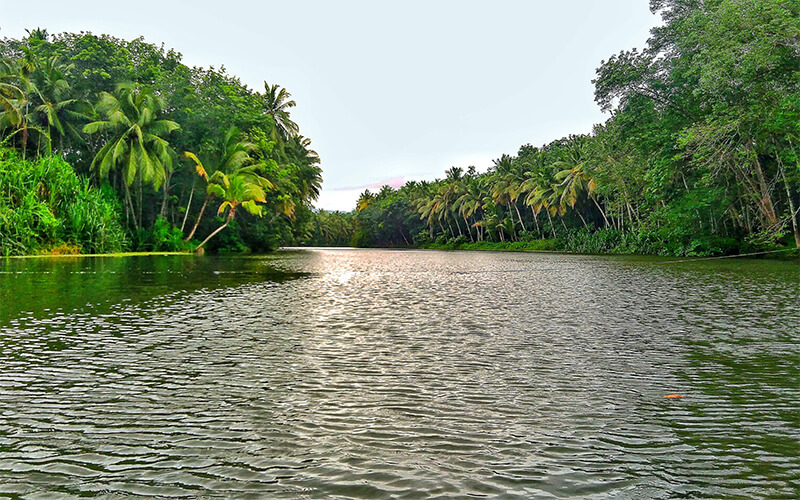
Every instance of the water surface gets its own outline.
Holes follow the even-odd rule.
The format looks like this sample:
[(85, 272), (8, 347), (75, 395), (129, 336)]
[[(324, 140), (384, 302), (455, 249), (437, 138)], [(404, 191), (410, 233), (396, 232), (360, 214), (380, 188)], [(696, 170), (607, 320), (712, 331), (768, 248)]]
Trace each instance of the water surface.
[(735, 260), (669, 264), (653, 259), (500, 253), (356, 250), (285, 251), (269, 257), (183, 257), (1, 261), (0, 272), (0, 496), (31, 498), (62, 496), (296, 498), (475, 497), (552, 498), (798, 497), (800, 486), (800, 263)]

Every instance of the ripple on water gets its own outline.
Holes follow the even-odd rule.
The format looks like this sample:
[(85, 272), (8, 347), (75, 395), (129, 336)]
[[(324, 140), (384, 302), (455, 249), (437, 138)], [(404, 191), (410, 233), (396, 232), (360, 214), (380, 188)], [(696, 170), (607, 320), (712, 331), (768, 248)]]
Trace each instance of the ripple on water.
[[(53, 309), (8, 320), (2, 332), (0, 390), (0, 494), (27, 496), (80, 495), (190, 497), (443, 497), (452, 496), (668, 498), (678, 496), (795, 496), (800, 491), (798, 339), (800, 274), (795, 263), (762, 263), (663, 265), (645, 260), (550, 255), (331, 250), (284, 253), (267, 264), (300, 277), (287, 281), (237, 270), (235, 258), (217, 273), (173, 272), (174, 290), (160, 282), (149, 296), (135, 283), (138, 298), (86, 309)], [(203, 286), (214, 276), (225, 277), (219, 286)], [(74, 276), (100, 280), (103, 273), (82, 273)], [(670, 392), (687, 396), (682, 399), (663, 399)], [(241, 269), (250, 269), (260, 261), (250, 259)]]

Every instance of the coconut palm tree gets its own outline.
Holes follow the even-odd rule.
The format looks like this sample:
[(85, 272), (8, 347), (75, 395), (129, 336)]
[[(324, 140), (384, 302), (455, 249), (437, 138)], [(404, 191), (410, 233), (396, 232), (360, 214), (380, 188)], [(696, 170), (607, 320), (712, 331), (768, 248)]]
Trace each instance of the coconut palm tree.
[(356, 208), (357, 212), (361, 212), (367, 208), (376, 198), (376, 194), (371, 193), (368, 189), (361, 193), (357, 201)]
[(530, 206), (535, 214), (539, 213), (544, 209), (549, 221), (551, 230), (554, 231), (555, 227), (552, 218), (558, 211), (555, 201), (559, 194), (552, 184), (548, 185), (538, 185), (529, 193), (524, 201), (526, 205)]
[[(463, 218), (468, 228), (470, 227), (469, 220), (472, 216), (482, 208), (484, 195), (482, 191), (479, 179), (475, 178), (470, 178), (470, 182), (466, 184), (464, 192), (454, 203), (455, 208)], [(478, 239), (482, 240), (481, 226), (472, 224), (476, 229)], [(472, 240), (472, 233), (470, 229), (470, 236)]]
[[(242, 132), (236, 127), (232, 125), (226, 132), (217, 145), (210, 161), (205, 164), (193, 153), (187, 151), (183, 155), (194, 162), (196, 172), (207, 184), (210, 180), (210, 176), (217, 172), (231, 174), (244, 167), (253, 163), (255, 159), (250, 155), (257, 149), (254, 144), (246, 140)], [(190, 241), (195, 233), (213, 193), (207, 190), (206, 197), (195, 222), (190, 232), (184, 241)], [(187, 215), (191, 204), (192, 191), (187, 207)]]
[(22, 113), (20, 109), (20, 103), (25, 100), (25, 96), (23, 92), (17, 84), (15, 74), (12, 63), (7, 60), (0, 60), (0, 130), (7, 127), (14, 127), (19, 126), (22, 120)]
[[(527, 205), (526, 201), (531, 194), (535, 191), (539, 184), (539, 179), (537, 175), (527, 170), (524, 174), (524, 179), (517, 184), (516, 183), (515, 197), (522, 200)], [(534, 223), (537, 233), (544, 237), (538, 221), (538, 212), (531, 207)]]
[[(30, 59), (30, 68), (28, 64), (29, 58), (24, 57), (15, 61), (5, 60), (0, 63), (0, 109), (0, 131), (11, 131), (5, 133), (7, 140), (16, 135), (20, 134), (20, 142), (23, 158), (26, 158), (28, 141), (31, 132), (37, 133), (37, 144), (41, 146), (42, 138), (46, 138), (46, 132), (36, 125), (35, 122), (31, 123), (31, 102), (30, 97), (26, 91), (30, 85), (28, 76), (33, 69), (33, 59)], [(26, 49), (25, 54), (32, 55), (31, 51)]]
[(220, 171), (215, 172), (209, 179), (208, 192), (223, 200), (216, 214), (222, 215), (227, 208), (228, 213), (223, 224), (210, 234), (196, 247), (195, 251), (199, 251), (209, 240), (228, 226), (235, 216), (237, 209), (241, 207), (251, 214), (260, 217), (263, 212), (263, 205), (266, 201), (266, 190), (272, 186), (264, 182), (266, 179), (257, 174), (258, 166), (251, 166), (242, 168), (230, 174), (226, 174)]
[(285, 143), (290, 137), (294, 137), (299, 131), (298, 125), (290, 119), (289, 109), (296, 106), (295, 100), (291, 100), (291, 94), (285, 89), (276, 84), (270, 85), (265, 81), (264, 83), (265, 91), (262, 97), (262, 103), (263, 109), (273, 120), (275, 124), (275, 135), (272, 139), (281, 144)]
[(100, 177), (107, 177), (111, 169), (120, 168), (130, 217), (138, 231), (141, 226), (141, 199), (139, 203), (139, 211), (137, 217), (133, 204), (129, 187), (136, 179), (140, 181), (139, 194), (141, 198), (141, 183), (150, 184), (157, 190), (164, 184), (164, 197), (169, 193), (165, 181), (172, 166), (172, 150), (164, 137), (181, 127), (174, 121), (159, 119), (159, 115), (163, 108), (163, 100), (148, 88), (125, 84), (120, 86), (114, 94), (103, 92), (96, 107), (103, 120), (92, 122), (84, 126), (83, 131), (89, 134), (102, 134), (108, 141), (98, 152), (92, 162), (91, 168), (97, 171)]
[[(556, 181), (560, 181), (563, 190), (561, 204), (568, 203), (573, 209), (581, 196), (585, 194), (589, 199), (593, 201), (601, 214), (607, 227), (609, 222), (604, 211), (596, 199), (595, 192), (597, 187), (597, 183), (594, 177), (590, 173), (586, 161), (575, 164), (572, 166), (565, 162), (555, 162), (554, 167), (563, 167), (555, 176)], [(585, 220), (578, 210), (576, 211), (586, 226), (587, 225)]]
[(64, 150), (64, 140), (83, 142), (78, 124), (89, 121), (92, 111), (91, 104), (87, 101), (72, 97), (73, 92), (68, 80), (68, 73), (73, 69), (74, 65), (63, 65), (56, 56), (43, 62), (37, 61), (35, 69), (28, 79), (24, 80), (26, 93), (31, 99), (31, 108), (29, 121), (45, 132), (49, 145), (56, 145), (59, 150)]
[(34, 56), (28, 50), (29, 57), (20, 58), (13, 63), (8, 61), (0, 62), (0, 107), (3, 111), (0, 115), (0, 128), (13, 130), (10, 136), (19, 133), (21, 137), (21, 148), (25, 156), (31, 132), (35, 133), (38, 148), (49, 152), (54, 145), (63, 152), (65, 139), (83, 142), (78, 123), (89, 121), (92, 110), (91, 106), (86, 100), (72, 98), (72, 89), (68, 82), (68, 73), (74, 66), (62, 64), (57, 57), (43, 60)]

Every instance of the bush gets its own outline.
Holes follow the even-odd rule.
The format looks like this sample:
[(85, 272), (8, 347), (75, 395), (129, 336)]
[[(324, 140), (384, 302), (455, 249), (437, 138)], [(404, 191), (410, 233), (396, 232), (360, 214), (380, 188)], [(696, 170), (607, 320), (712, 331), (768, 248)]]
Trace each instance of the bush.
[(470, 239), (466, 236), (464, 235), (460, 235), (447, 241), (447, 244), (455, 248), (460, 246), (461, 245), (465, 244), (470, 243)]
[(193, 247), (192, 242), (183, 242), (183, 235), (179, 228), (174, 227), (165, 219), (159, 216), (151, 230), (150, 243), (150, 250), (157, 251), (171, 252), (189, 250)]
[(57, 156), (42, 157), (34, 161), (23, 160), (12, 150), (0, 149), (0, 253), (4, 255), (15, 255), (45, 252), (49, 249), (76, 248), (85, 253), (100, 253), (121, 251), (126, 245), (125, 233), (120, 221), (119, 206), (109, 188), (99, 189), (92, 187), (87, 180), (77, 176), (70, 165)]

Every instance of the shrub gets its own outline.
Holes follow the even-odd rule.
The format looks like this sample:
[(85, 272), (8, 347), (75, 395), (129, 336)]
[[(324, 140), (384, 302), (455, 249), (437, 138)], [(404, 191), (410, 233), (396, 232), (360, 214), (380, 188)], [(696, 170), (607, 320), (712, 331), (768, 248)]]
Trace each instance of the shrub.
[(77, 176), (71, 166), (58, 156), (42, 157), (34, 161), (22, 160), (15, 151), (0, 148), (0, 254), (7, 255), (27, 254), (68, 247), (78, 248), (83, 252), (98, 253), (120, 251), (125, 247), (126, 242), (119, 215), (119, 206), (109, 189), (102, 190), (92, 187), (87, 180)]

